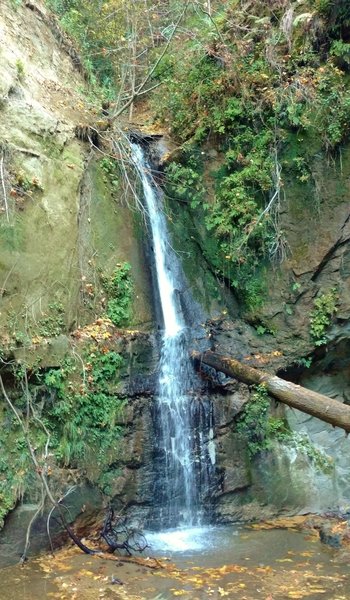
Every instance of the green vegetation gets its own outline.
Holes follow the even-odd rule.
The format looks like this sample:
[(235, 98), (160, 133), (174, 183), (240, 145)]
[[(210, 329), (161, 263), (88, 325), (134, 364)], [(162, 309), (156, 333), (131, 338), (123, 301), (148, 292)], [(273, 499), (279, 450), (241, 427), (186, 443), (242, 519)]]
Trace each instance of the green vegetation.
[(311, 357), (305, 358), (307, 357), (300, 357), (296, 362), (297, 366), (300, 366), (306, 368), (310, 368), (312, 364), (312, 359)]
[(277, 333), (276, 332), (273, 327), (270, 326), (264, 322), (261, 322), (256, 323), (255, 326), (256, 331), (259, 336), (262, 336), (266, 334), (274, 335)]
[(64, 319), (64, 309), (63, 305), (59, 302), (53, 302), (48, 305), (48, 314), (40, 319), (38, 322), (38, 326), (37, 331), (40, 336), (47, 337), (56, 337), (62, 333), (64, 329), (65, 324)]
[(115, 325), (119, 327), (128, 324), (131, 319), (133, 285), (131, 277), (131, 265), (125, 262), (117, 265), (117, 266), (111, 276), (103, 275), (102, 278), (103, 286), (108, 295), (107, 308), (106, 312), (108, 317), (112, 322)]
[(111, 33), (114, 28), (111, 22), (105, 19), (101, 28), (98, 25), (99, 20), (108, 14), (109, 9), (108, 2), (104, 1), (98, 3), (81, 0), (47, 0), (47, 6), (59, 16), (61, 26), (77, 43), (82, 56), (84, 67), (97, 94), (99, 84), (101, 86), (100, 91), (102, 96), (106, 98), (114, 97), (114, 82), (116, 74), (109, 54), (105, 46), (109, 44), (114, 45), (111, 39)]
[[(341, 1), (313, 0), (291, 1), (289, 7), (277, 0), (256, 0), (248, 10), (244, 0), (211, 3), (211, 17), (195, 3), (189, 3), (179, 30), (161, 61), (156, 63), (183, 9), (183, 3), (173, 1), (165, 10), (162, 1), (139, 3), (122, 0), (103, 0), (98, 4), (82, 0), (48, 0), (48, 4), (59, 16), (62, 25), (77, 42), (90, 77), (104, 97), (119, 95), (116, 109), (128, 96), (126, 89), (134, 89), (146, 73), (150, 73), (150, 104), (156, 119), (166, 125), (182, 149), (181, 157), (167, 166), (165, 181), (168, 197), (186, 204), (192, 220), (197, 226), (203, 252), (215, 275), (224, 278), (235, 291), (242, 305), (253, 314), (262, 304), (266, 293), (264, 275), (266, 263), (283, 261), (289, 251), (280, 222), (280, 211), (286, 178), (306, 187), (304, 196), (315, 199), (312, 165), (316, 155), (334, 153), (350, 135), (349, 46), (350, 9)], [(102, 167), (114, 186), (118, 185), (118, 174), (109, 158), (104, 158)], [(218, 150), (217, 159), (210, 160), (210, 150), (214, 147)]]
[(55, 299), (47, 304), (47, 309), (41, 312), (41, 316), (33, 320), (28, 320), (28, 311), (27, 307), (18, 314), (11, 312), (8, 317), (8, 332), (9, 336), (8, 343), (8, 351), (16, 344), (30, 346), (33, 342), (36, 343), (42, 338), (46, 338), (57, 337), (65, 331), (66, 324), (65, 319), (65, 313), (64, 308), (61, 302)]
[(115, 159), (114, 161), (108, 157), (105, 157), (100, 160), (100, 165), (102, 170), (103, 170), (106, 181), (109, 183), (114, 191), (118, 190), (119, 186), (119, 173), (118, 164)]
[[(18, 498), (22, 497), (25, 490), (31, 486), (35, 477), (22, 431), (18, 428), (18, 423), (13, 420), (12, 415), (3, 409), (0, 419), (0, 445), (1, 449), (0, 460), (0, 529), (2, 528), (4, 519), (7, 514), (15, 505)], [(36, 430), (33, 437), (38, 443), (42, 442), (42, 438)]]
[(186, 162), (186, 166), (173, 162), (167, 166), (166, 171), (167, 190), (169, 196), (190, 204), (191, 208), (197, 208), (198, 206), (202, 206), (205, 195), (205, 189), (202, 180), (202, 175), (200, 171), (200, 162), (193, 156), (189, 156)]
[(128, 97), (130, 89), (139, 83), (148, 67), (149, 61), (159, 54), (156, 41), (158, 37), (163, 37), (162, 30), (169, 25), (171, 31), (172, 24), (178, 12), (182, 10), (181, 3), (175, 2), (170, 11), (164, 10), (163, 0), (138, 2), (127, 0), (102, 0), (95, 2), (88, 0), (46, 0), (46, 5), (58, 15), (61, 26), (77, 44), (85, 71), (88, 76), (93, 99), (124, 101)]
[(43, 191), (43, 188), (38, 178), (34, 177), (30, 178), (24, 173), (25, 172), (21, 170), (14, 174), (14, 189), (17, 194), (22, 195), (24, 194), (31, 195), (36, 191)]
[(337, 307), (336, 307), (338, 296), (336, 288), (332, 288), (331, 290), (322, 294), (314, 300), (314, 308), (310, 316), (310, 333), (316, 347), (327, 343), (326, 331), (331, 323), (333, 317), (337, 311)]
[(16, 60), (16, 65), (17, 77), (20, 82), (21, 82), (24, 80), (25, 76), (25, 68), (23, 62), (19, 59)]
[(285, 434), (287, 430), (285, 422), (280, 419), (273, 418), (268, 415), (270, 407), (270, 398), (264, 385), (260, 385), (255, 388), (255, 392), (237, 422), (237, 431), (247, 439), (249, 455), (252, 457), (261, 452), (270, 448), (272, 439), (279, 434)]
[[(52, 338), (57, 337), (66, 331), (66, 318), (64, 306), (58, 298), (54, 298), (47, 305), (46, 309), (41, 310), (40, 316), (33, 320), (28, 318), (28, 309), (23, 310), (18, 314), (13, 312), (9, 314), (8, 323), (9, 338), (7, 342), (8, 351), (17, 345), (28, 346), (39, 342), (44, 338)], [(100, 274), (103, 291), (100, 295), (107, 295), (105, 314), (116, 327), (124, 327), (130, 324), (132, 317), (132, 305), (134, 288), (131, 273), (131, 266), (128, 262), (118, 263), (112, 274)], [(95, 299), (95, 290), (93, 285), (89, 283), (84, 283), (84, 291), (88, 299)], [(103, 311), (102, 305), (98, 304), (99, 310)]]
[(124, 400), (120, 399), (115, 392), (115, 387), (118, 381), (120, 369), (123, 365), (123, 359), (119, 354), (113, 351), (93, 346), (84, 358), (84, 368), (80, 372), (73, 360), (69, 360), (59, 369), (51, 370), (44, 375), (44, 382), (48, 390), (52, 390), (55, 395), (53, 401), (47, 407), (45, 413), (48, 428), (52, 431), (52, 446), (59, 461), (64, 465), (89, 467), (89, 461), (93, 460), (94, 464), (100, 469), (107, 465), (111, 455), (115, 455), (117, 443), (121, 436), (123, 428), (117, 422), (121, 414), (124, 404)]
[[(66, 359), (61, 368), (42, 371), (38, 368), (33, 368), (29, 373), (22, 364), (13, 371), (14, 383), (11, 388), (11, 399), (22, 418), (39, 463), (50, 472), (51, 467), (44, 458), (44, 450), (54, 454), (58, 465), (83, 470), (91, 480), (102, 486), (107, 487), (106, 473), (110, 463), (114, 461), (119, 449), (119, 444), (124, 430), (123, 423), (123, 408), (126, 402), (115, 391), (124, 362), (121, 356), (101, 343), (91, 345), (78, 360), (74, 353)], [(2, 449), (0, 460), (0, 529), (6, 515), (14, 506), (16, 502), (34, 483), (36, 476), (23, 432), (13, 414), (5, 404), (0, 409), (0, 445)], [(51, 435), (49, 445), (46, 449), (47, 438), (46, 431)]]
[[(289, 23), (286, 8), (279, 2), (268, 3), (257, 0), (251, 10), (246, 10), (244, 3), (236, 0), (224, 7), (217, 5), (210, 34), (208, 30), (209, 23), (200, 23), (198, 15), (196, 34), (171, 53), (154, 77), (163, 84), (155, 94), (153, 106), (159, 120), (170, 126), (173, 136), (183, 145), (184, 153), (180, 162), (169, 165), (167, 172), (167, 193), (189, 202), (189, 210), (195, 211), (195, 221), (203, 222), (207, 232), (203, 237), (215, 238), (216, 248), (214, 252), (207, 251), (207, 257), (217, 273), (228, 279), (247, 309), (254, 310), (260, 306), (264, 299), (262, 270), (266, 260), (283, 260), (288, 249), (279, 222), (279, 210), (283, 195), (284, 176), (288, 175), (305, 185), (313, 185), (310, 163), (315, 155), (334, 152), (349, 136), (350, 110), (350, 95), (347, 79), (349, 44), (345, 38), (350, 17), (349, 9), (311, 0), (301, 3), (291, 2), (292, 12)], [(191, 158), (193, 154), (203, 154), (205, 162), (209, 144), (220, 150), (214, 170), (206, 175), (206, 194), (201, 186), (203, 163), (196, 169)], [(343, 34), (345, 39), (334, 39)], [(295, 154), (295, 136), (298, 150)]]
[(262, 452), (270, 450), (277, 441), (289, 447), (294, 448), (308, 457), (315, 467), (315, 468), (324, 472), (328, 472), (331, 467), (331, 460), (311, 443), (308, 438), (295, 432), (291, 431), (285, 419), (277, 418), (269, 414), (270, 410), (270, 398), (264, 385), (260, 385), (255, 387), (255, 391), (250, 400), (237, 420), (236, 431), (242, 435), (247, 441), (248, 452), (251, 458)]

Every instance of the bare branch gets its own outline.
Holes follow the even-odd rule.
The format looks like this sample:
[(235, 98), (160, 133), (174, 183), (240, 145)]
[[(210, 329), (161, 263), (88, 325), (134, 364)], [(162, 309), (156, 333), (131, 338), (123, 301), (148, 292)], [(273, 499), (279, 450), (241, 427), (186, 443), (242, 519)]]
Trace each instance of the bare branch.
[(225, 41), (215, 21), (212, 16), (212, 14), (210, 2), (207, 3), (208, 7), (208, 10), (205, 10), (202, 5), (198, 2), (194, 2), (194, 6), (200, 10), (201, 12), (207, 16), (213, 25), (219, 38), (221, 42), (226, 46)]
[[(41, 513), (44, 507), (46, 497), (45, 490), (42, 484), (41, 495), (41, 499), (37, 509), (33, 515), (27, 527), (26, 535), (26, 539), (24, 549), (22, 555), (20, 559), (20, 564), (22, 564), (26, 561), (28, 552), (30, 545), (30, 540), (31, 530), (34, 523), (39, 514)], [(50, 541), (51, 544), (51, 538)]]
[(2, 155), (0, 161), (0, 177), (3, 194), (7, 222), (9, 222), (9, 212), (7, 196), (5, 180), (4, 173), (4, 151), (2, 151)]
[(96, 552), (87, 547), (75, 534), (68, 524), (66, 520), (60, 503), (55, 500), (48, 484), (46, 473), (44, 468), (39, 463), (29, 437), (29, 432), (16, 408), (9, 397), (4, 386), (2, 378), (0, 374), (0, 388), (7, 404), (15, 416), (23, 433), (31, 459), (34, 465), (37, 476), (40, 478), (44, 491), (54, 508), (58, 511), (61, 522), (64, 528), (72, 540), (84, 553), (91, 554), (95, 554)]
[(124, 111), (128, 109), (144, 89), (150, 79), (154, 73), (167, 52), (177, 30), (185, 14), (190, 3), (190, 0), (187, 0), (183, 9), (180, 15), (173, 28), (173, 30), (162, 52), (139, 86), (135, 90), (125, 104), (121, 107), (112, 115), (112, 119), (117, 119)]

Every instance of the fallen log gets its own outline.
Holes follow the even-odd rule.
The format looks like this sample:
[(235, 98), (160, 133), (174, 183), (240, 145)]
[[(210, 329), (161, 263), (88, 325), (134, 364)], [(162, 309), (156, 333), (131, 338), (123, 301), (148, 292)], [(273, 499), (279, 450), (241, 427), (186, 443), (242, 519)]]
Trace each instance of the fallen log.
[(326, 422), (350, 432), (350, 406), (344, 404), (338, 401), (263, 371), (248, 366), (239, 361), (232, 358), (226, 357), (210, 351), (207, 351), (203, 353), (193, 352), (191, 356), (194, 361), (198, 366), (202, 363), (211, 367), (231, 377), (250, 385), (258, 385), (263, 384), (270, 395), (279, 401)]

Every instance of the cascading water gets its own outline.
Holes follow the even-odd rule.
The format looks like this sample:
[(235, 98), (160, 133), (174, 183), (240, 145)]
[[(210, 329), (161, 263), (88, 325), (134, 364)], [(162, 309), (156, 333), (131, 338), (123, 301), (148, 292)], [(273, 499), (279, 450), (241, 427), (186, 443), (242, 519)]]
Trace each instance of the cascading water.
[[(157, 404), (159, 431), (157, 453), (159, 457), (160, 473), (155, 484), (155, 500), (159, 508), (157, 523), (158, 527), (194, 526), (199, 520), (199, 506), (204, 489), (209, 487), (209, 472), (213, 462), (212, 447), (208, 446), (209, 431), (212, 427), (210, 416), (191, 393), (195, 377), (189, 357), (188, 332), (179, 299), (179, 290), (181, 286), (177, 258), (169, 242), (166, 220), (162, 208), (161, 195), (150, 175), (150, 169), (145, 159), (142, 148), (138, 145), (132, 144), (133, 161), (141, 178), (146, 206), (151, 230), (158, 289), (164, 325), (160, 357)], [(193, 423), (196, 417), (199, 433), (193, 435)]]

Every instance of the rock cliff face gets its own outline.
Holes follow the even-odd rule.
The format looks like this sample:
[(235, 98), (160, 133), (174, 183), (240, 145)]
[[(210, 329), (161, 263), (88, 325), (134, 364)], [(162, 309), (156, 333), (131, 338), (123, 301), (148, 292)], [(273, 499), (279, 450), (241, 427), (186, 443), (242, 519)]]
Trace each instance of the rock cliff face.
[[(262, 305), (254, 311), (245, 312), (229, 297), (224, 281), (215, 283), (215, 295), (226, 303), (230, 317), (223, 310), (207, 323), (209, 340), (217, 352), (236, 357), (253, 366), (274, 372), (341, 402), (349, 403), (349, 325), (350, 211), (349, 206), (350, 184), (349, 176), (350, 162), (349, 146), (345, 146), (332, 159), (321, 154), (314, 157), (311, 165), (312, 183), (303, 184), (293, 179), (286, 179), (284, 197), (281, 207), (281, 229), (286, 250), (286, 259), (280, 264), (266, 264), (262, 278), (266, 292)], [(294, 410), (286, 409), (284, 415), (293, 430), (312, 443), (316, 449), (328, 456), (332, 466), (326, 475), (314, 468), (302, 453), (279, 446), (252, 464), (250, 494), (261, 503), (265, 502), (279, 510), (323, 510), (330, 506), (348, 505), (350, 479), (347, 466), (350, 456), (350, 443), (344, 432)], [(329, 325), (324, 328), (324, 338), (321, 343), (312, 335), (311, 325), (318, 299), (330, 295), (334, 295), (335, 307)], [(178, 246), (190, 248), (194, 256), (199, 247), (205, 247), (205, 234), (189, 214), (181, 221), (190, 223), (186, 238), (177, 227)], [(199, 271), (191, 268), (189, 259), (187, 273), (195, 287)], [(214, 165), (208, 150), (205, 172), (210, 172)], [(232, 509), (239, 496), (235, 495), (228, 512)], [(180, 210), (177, 204), (174, 208), (175, 215)], [(207, 261), (206, 268), (210, 270), (212, 265)]]
[[(71, 333), (97, 319), (105, 308), (100, 273), (111, 274), (117, 263), (130, 262), (134, 284), (132, 334), (112, 329), (112, 342), (127, 364), (115, 391), (128, 401), (119, 424), (125, 428), (121, 443), (103, 472), (103, 485), (92, 485), (96, 475), (86, 469), (60, 469), (55, 465), (53, 481), (55, 492), (62, 495), (72, 484), (76, 486), (67, 503), (80, 531), (101, 518), (103, 505), (108, 499), (118, 510), (124, 506), (131, 519), (144, 521), (154, 508), (153, 481), (154, 396), (158, 354), (150, 276), (145, 256), (140, 218), (126, 205), (120, 183), (111, 174), (109, 165), (76, 134), (86, 126), (99, 120), (98, 108), (87, 101), (88, 89), (77, 53), (59, 29), (55, 21), (39, 2), (24, 2), (15, 10), (10, 0), (4, 0), (0, 18), (0, 299), (0, 342), (3, 361), (16, 360), (38, 369), (59, 368), (67, 357), (80, 352), (80, 343)], [(350, 192), (350, 147), (345, 147), (335, 162), (314, 158), (312, 186), (286, 181), (281, 217), (288, 257), (281, 265), (265, 266), (266, 298), (262, 307), (253, 315), (243, 314), (236, 299), (223, 281), (218, 281), (209, 262), (202, 258), (203, 229), (193, 221), (184, 205), (173, 205), (172, 232), (175, 246), (180, 251), (191, 291), (207, 316), (207, 337), (198, 332), (198, 348), (208, 345), (280, 374), (341, 401), (350, 402), (349, 381), (350, 216), (348, 199)], [(347, 465), (350, 458), (350, 443), (343, 433), (290, 409), (285, 414), (294, 431), (305, 433), (316, 448), (333, 458), (331, 473), (318, 472), (303, 453), (278, 445), (255, 461), (249, 461), (246, 444), (236, 430), (235, 421), (249, 397), (248, 387), (234, 382), (226, 392), (209, 391), (214, 412), (217, 485), (213, 493), (213, 518), (221, 522), (287, 511), (322, 509), (350, 502), (350, 482)], [(22, 550), (25, 528), (38, 505), (38, 490), (16, 489), (6, 507), (1, 485), (6, 476), (0, 461), (0, 505), (6, 513), (19, 503), (8, 519), (0, 540), (1, 555), (10, 555), (13, 562)], [(310, 319), (316, 297), (336, 288), (337, 311), (327, 332), (328, 344), (316, 348), (310, 333)], [(44, 545), (45, 518), (38, 522), (33, 552)], [(0, 428), (8, 424), (3, 405), (0, 401)], [(207, 171), (214, 160), (208, 151)], [(310, 369), (304, 366), (312, 358)]]
[[(128, 206), (125, 195), (103, 154), (91, 151), (90, 144), (80, 140), (84, 126), (101, 118), (97, 103), (89, 100), (89, 88), (76, 50), (41, 2), (15, 2), (3, 0), (0, 18), (0, 238), (0, 324), (1, 370), (9, 394), (16, 398), (11, 372), (13, 361), (26, 367), (29, 374), (36, 369), (58, 368), (68, 359), (80, 351), (72, 332), (101, 316), (105, 309), (104, 291), (101, 286), (101, 274), (108, 277), (119, 264), (130, 263), (134, 288), (132, 312), (132, 327), (148, 331), (153, 329), (153, 312), (149, 269), (146, 263), (140, 218)], [(0, 541), (3, 556), (17, 560), (23, 548), (25, 530), (41, 499), (35, 481), (23, 486), (12, 471), (8, 456), (18, 456), (8, 444), (17, 442), (4, 436), (1, 441), (3, 459), (0, 468), (0, 520), (21, 499), (18, 508), (6, 522), (5, 532)], [(121, 424), (125, 429), (125, 450), (121, 463), (113, 456), (105, 480), (106, 493), (114, 469), (111, 494), (128, 501), (139, 494), (134, 475), (144, 460), (142, 439), (149, 430), (142, 414), (149, 400), (139, 395), (127, 408)], [(92, 475), (84, 469), (60, 469), (53, 464), (52, 486), (59, 498), (70, 486), (76, 486), (69, 500), (73, 521), (86, 505), (88, 519), (100, 511), (102, 504), (102, 491), (91, 486)], [(154, 370), (156, 347), (154, 338), (135, 334), (134, 341), (126, 339), (118, 344), (128, 366), (123, 378), (135, 373)], [(45, 517), (36, 524), (33, 551), (44, 544)], [(10, 421), (2, 398), (0, 404), (0, 424), (3, 432), (7, 431)]]
[(51, 306), (60, 303), (63, 317), (63, 334), (91, 320), (98, 310), (89, 300), (89, 285), (96, 286), (96, 271), (109, 271), (119, 262), (127, 260), (132, 264), (136, 287), (134, 316), (138, 325), (151, 322), (149, 283), (140, 245), (137, 241), (136, 222), (111, 181), (105, 168), (91, 155), (89, 145), (79, 141), (76, 131), (87, 123), (99, 119), (98, 111), (85, 99), (89, 92), (80, 67), (76, 63), (74, 49), (63, 36), (58, 40), (58, 25), (41, 4), (24, 2), (15, 10), (10, 2), (5, 1), (0, 20), (1, 49), (0, 78), (1, 120), (0, 126), (1, 146), (1, 253), (0, 276), (2, 291), (1, 327), (11, 337), (11, 326), (20, 342), (21, 337), (40, 334), (37, 324), (56, 310)]

